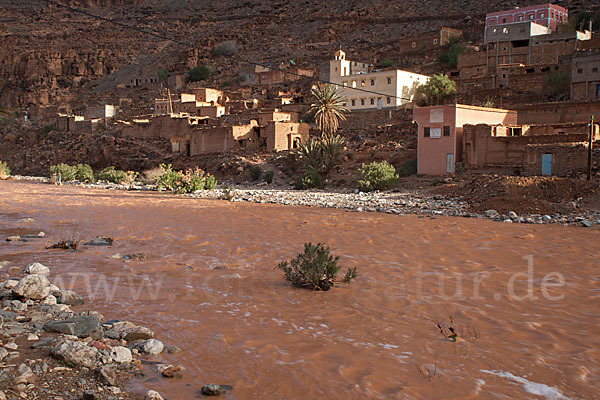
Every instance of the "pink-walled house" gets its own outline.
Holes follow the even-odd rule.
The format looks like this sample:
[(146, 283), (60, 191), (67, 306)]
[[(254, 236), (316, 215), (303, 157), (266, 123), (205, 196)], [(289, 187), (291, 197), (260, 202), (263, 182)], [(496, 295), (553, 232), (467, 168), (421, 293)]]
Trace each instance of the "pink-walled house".
[(422, 107), (415, 107), (413, 111), (413, 119), (418, 125), (417, 174), (438, 175), (450, 174), (455, 172), (455, 164), (462, 161), (463, 137), (463, 125), (468, 124), (474, 125), (481, 124), (517, 124), (517, 111), (457, 104), (445, 105)]

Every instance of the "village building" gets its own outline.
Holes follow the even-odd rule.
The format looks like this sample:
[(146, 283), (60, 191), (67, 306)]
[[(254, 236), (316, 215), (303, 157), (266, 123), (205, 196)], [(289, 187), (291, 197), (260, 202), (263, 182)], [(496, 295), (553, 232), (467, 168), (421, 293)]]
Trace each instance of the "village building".
[(223, 100), (223, 92), (218, 90), (207, 88), (188, 88), (186, 93), (182, 93), (178, 96), (173, 96), (169, 94), (166, 98), (159, 98), (155, 99), (154, 110), (154, 115), (177, 114), (184, 113), (192, 115), (204, 116), (212, 118), (218, 118), (226, 114), (226, 108), (220, 104)]
[[(526, 175), (564, 176), (574, 173), (585, 171), (587, 164), (587, 144), (589, 137), (589, 125), (585, 123), (560, 123), (556, 124), (530, 125), (497, 125), (489, 124), (463, 125), (463, 162), (465, 170), (476, 170), (480, 172)], [(594, 140), (598, 139), (598, 129), (596, 129)]]
[(462, 38), (462, 30), (446, 27), (442, 27), (441, 29), (421, 34), (417, 36), (413, 36), (397, 40), (394, 40), (394, 45), (397, 51), (401, 54), (413, 53), (431, 50), (442, 47), (448, 43), (451, 38)]
[(457, 162), (462, 162), (463, 144), (463, 125), (468, 124), (517, 124), (517, 112), (510, 110), (480, 107), (458, 104), (445, 105), (422, 107), (414, 107), (413, 112), (413, 119), (418, 125), (417, 158), (417, 174), (438, 175), (455, 173)]
[(370, 72), (362, 72), (366, 67), (359, 67), (357, 73), (354, 66), (355, 62), (346, 59), (343, 51), (339, 50), (335, 54), (335, 59), (330, 62), (330, 82), (338, 85), (340, 95), (346, 99), (345, 106), (352, 111), (380, 109), (394, 109), (405, 104), (412, 102), (418, 86), (424, 84), (429, 80), (427, 76), (396, 69)]
[(314, 71), (310, 69), (302, 68), (294, 65), (290, 66), (283, 64), (276, 66), (272, 66), (268, 64), (264, 65), (256, 65), (252, 64), (241, 68), (238, 74), (240, 85), (244, 86), (251, 85), (274, 85), (281, 84), (285, 82), (295, 81), (304, 77), (314, 77)]
[(596, 100), (600, 99), (600, 52), (579, 52), (573, 55), (571, 73), (571, 88), (570, 86), (571, 99), (576, 100)]
[(485, 36), (486, 43), (488, 36), (488, 28), (494, 26), (498, 26), (502, 27), (506, 25), (529, 21), (548, 28), (552, 31), (557, 30), (558, 25), (568, 21), (568, 10), (560, 6), (548, 3), (524, 7), (519, 7), (514, 9), (490, 13), (486, 13)]
[(84, 118), (87, 120), (103, 119), (107, 119), (115, 117), (118, 113), (120, 107), (109, 104), (103, 104), (105, 105), (93, 106), (87, 106), (84, 113)]

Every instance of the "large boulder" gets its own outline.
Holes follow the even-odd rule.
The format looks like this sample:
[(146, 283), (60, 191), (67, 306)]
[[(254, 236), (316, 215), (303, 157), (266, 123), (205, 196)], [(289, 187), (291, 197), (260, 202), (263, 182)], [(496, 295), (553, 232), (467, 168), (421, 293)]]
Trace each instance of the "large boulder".
[(13, 294), (25, 298), (37, 300), (43, 299), (50, 295), (51, 287), (50, 281), (43, 275), (34, 274), (23, 277), (19, 282), (12, 290)]
[(67, 363), (70, 363), (77, 366), (81, 366), (89, 368), (93, 368), (97, 365), (100, 354), (98, 350), (94, 347), (91, 347), (84, 343), (77, 341), (72, 341), (67, 339), (62, 343), (54, 347), (51, 352), (54, 357)]
[(98, 318), (93, 315), (87, 315), (70, 318), (66, 320), (55, 320), (46, 322), (43, 327), (45, 331), (49, 332), (60, 333), (77, 336), (77, 337), (82, 338), (90, 337), (93, 339), (98, 339), (103, 337), (103, 329)]
[(50, 269), (46, 266), (40, 263), (35, 262), (28, 265), (25, 269), (25, 273), (30, 274), (49, 275), (50, 273)]

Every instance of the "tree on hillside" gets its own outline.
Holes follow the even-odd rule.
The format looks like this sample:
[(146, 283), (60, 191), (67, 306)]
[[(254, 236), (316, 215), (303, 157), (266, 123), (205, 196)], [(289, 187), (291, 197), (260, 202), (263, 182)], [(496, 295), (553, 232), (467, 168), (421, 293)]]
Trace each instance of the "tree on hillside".
[(209, 78), (211, 74), (211, 70), (206, 66), (205, 65), (201, 65), (196, 67), (189, 71), (188, 75), (189, 81), (194, 82), (203, 81)]
[(338, 130), (339, 120), (345, 120), (345, 114), (350, 110), (343, 105), (346, 99), (339, 94), (333, 85), (326, 84), (320, 87), (316, 87), (311, 90), (314, 100), (310, 107), (311, 112), (314, 114), (314, 120), (317, 127), (323, 135), (331, 135)]
[(448, 42), (444, 47), (441, 53), (438, 58), (439, 62), (447, 66), (452, 69), (457, 69), (458, 57), (459, 55), (464, 52), (465, 46), (461, 39), (456, 37), (451, 37)]
[(417, 92), (423, 94), (425, 97), (425, 101), (427, 105), (435, 105), (442, 104), (445, 99), (456, 93), (456, 89), (455, 82), (450, 79), (446, 74), (436, 74), (425, 84), (422, 85), (417, 88)]

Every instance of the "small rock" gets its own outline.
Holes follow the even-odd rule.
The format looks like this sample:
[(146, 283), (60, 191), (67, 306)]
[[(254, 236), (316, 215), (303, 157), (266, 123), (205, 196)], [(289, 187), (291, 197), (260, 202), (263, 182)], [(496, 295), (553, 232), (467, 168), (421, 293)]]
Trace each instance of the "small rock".
[(13, 242), (17, 242), (21, 240), (20, 236), (10, 236), (6, 238), (6, 241)]
[(544, 222), (548, 222), (552, 220), (552, 217), (548, 215), (544, 215), (542, 218)]
[(66, 339), (64, 342), (54, 347), (51, 352), (54, 357), (69, 363), (89, 368), (94, 368), (97, 364), (100, 355), (98, 349), (88, 346), (84, 343)]
[(509, 211), (508, 216), (509, 218), (514, 220), (515, 219), (519, 216), (513, 211)]
[(98, 368), (94, 371), (96, 379), (101, 382), (113, 386), (117, 384), (117, 380), (116, 369), (114, 366), (103, 366)]
[(110, 354), (111, 358), (116, 362), (119, 363), (129, 363), (133, 360), (131, 350), (125, 347), (121, 346), (116, 346), (111, 349)]
[(164, 348), (164, 344), (160, 341), (156, 339), (148, 339), (136, 345), (136, 348), (142, 352), (153, 355), (161, 354)]
[(485, 214), (486, 217), (490, 218), (494, 218), (498, 216), (499, 214), (496, 210), (490, 209), (491, 210), (486, 210), (484, 214)]
[(225, 393), (232, 390), (233, 388), (232, 386), (224, 385), (210, 384), (208, 384), (201, 387), (201, 394), (205, 395), (206, 396), (217, 396), (223, 393)]
[(163, 377), (170, 378), (181, 378), (182, 376), (182, 369), (180, 366), (176, 366), (163, 364), (158, 364), (157, 366), (157, 370)]
[(31, 347), (34, 348), (40, 348), (47, 347), (53, 345), (56, 341), (57, 340), (53, 337), (46, 337), (33, 344)]
[(61, 290), (57, 298), (57, 302), (61, 304), (65, 304), (73, 306), (80, 305), (84, 304), (84, 300), (82, 296), (75, 292), (70, 290)]
[(15, 380), (15, 384), (30, 384), (36, 381), (36, 377), (32, 370), (25, 364), (21, 364), (18, 369), (18, 375), (16, 379)]
[(16, 350), (18, 349), (18, 345), (16, 343), (12, 342), (4, 344), (4, 347), (11, 350)]
[(28, 341), (37, 341), (39, 340), (39, 336), (34, 334), (29, 334), (27, 338)]
[(590, 227), (592, 226), (592, 222), (588, 220), (585, 220), (585, 219), (581, 221), (582, 226), (586, 227)]
[(28, 265), (25, 269), (25, 273), (30, 274), (49, 275), (50, 273), (50, 269), (46, 266), (40, 263), (35, 262), (37, 263), (32, 263)]
[(181, 349), (178, 347), (174, 345), (166, 345), (163, 350), (170, 354), (173, 354), (181, 352)]
[(91, 246), (112, 246), (112, 245), (114, 241), (112, 238), (106, 237), (97, 237), (86, 243), (84, 243), (84, 245)]
[(57, 300), (55, 296), (51, 295), (50, 295), (44, 299), (41, 303), (41, 304), (50, 305), (55, 305), (57, 304)]
[(144, 400), (164, 400), (164, 399), (161, 395), (161, 394), (153, 390), (148, 390), (145, 395), (144, 398)]

